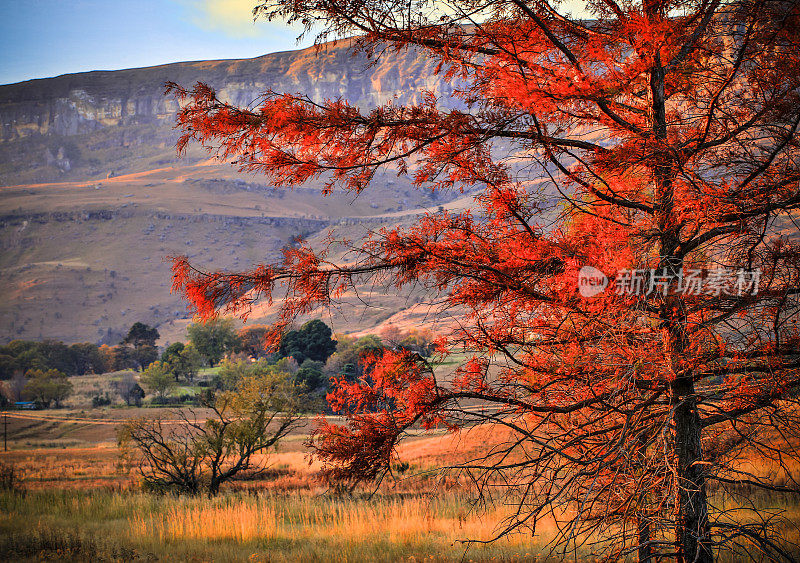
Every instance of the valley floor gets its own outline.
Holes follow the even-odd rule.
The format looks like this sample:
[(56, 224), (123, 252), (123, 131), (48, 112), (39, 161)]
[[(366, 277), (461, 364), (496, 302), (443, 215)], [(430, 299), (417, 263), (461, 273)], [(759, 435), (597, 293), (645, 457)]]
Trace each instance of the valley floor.
[[(143, 493), (135, 467), (121, 457), (116, 445), (107, 439), (113, 434), (114, 421), (146, 413), (155, 414), (157, 409), (112, 409), (99, 418), (99, 412), (82, 414), (83, 418), (95, 417), (100, 424), (54, 422), (41, 413), (31, 413), (28, 419), (11, 419), (10, 435), (23, 438), (7, 452), (0, 452), (0, 466), (14, 469), (16, 490), (0, 491), (0, 561), (40, 560), (297, 561), (544, 561), (546, 550), (539, 540), (519, 535), (486, 545), (464, 543), (468, 539), (489, 539), (507, 508), (502, 506), (475, 511), (459, 483), (438, 481), (431, 472), (453, 447), (450, 437), (442, 435), (413, 439), (403, 449), (409, 463), (391, 484), (385, 483), (375, 496), (368, 491), (337, 495), (320, 485), (315, 475), (320, 466), (309, 462), (302, 432), (291, 435), (263, 461), (269, 468), (266, 475), (229, 486), (215, 499)], [(50, 411), (49, 417), (79, 417), (79, 411)]]
[[(134, 465), (122, 458), (113, 440), (114, 421), (149, 412), (154, 415), (159, 409), (111, 409), (104, 411), (48, 411), (50, 416), (93, 417), (102, 424), (15, 420), (9, 427), (9, 436), (26, 436), (0, 455), (0, 470), (14, 469), (15, 475), (0, 493), (0, 561), (251, 561), (255, 562), (312, 561), (561, 561), (566, 556), (552, 553), (547, 543), (556, 529), (546, 523), (535, 538), (524, 532), (487, 544), (464, 541), (491, 539), (514, 506), (501, 503), (481, 507), (472, 504), (468, 483), (454, 477), (444, 477), (435, 470), (453, 461), (456, 449), (463, 452), (486, 446), (492, 429), (478, 428), (455, 437), (444, 434), (412, 438), (401, 447), (400, 458), (407, 462), (376, 490), (362, 489), (352, 494), (336, 494), (321, 485), (317, 478), (318, 464), (310, 463), (304, 445), (308, 429), (292, 434), (264, 462), (270, 468), (264, 475), (227, 486), (217, 498), (160, 495), (143, 491)], [(767, 506), (782, 514), (787, 524), (780, 534), (789, 542), (800, 543), (800, 505), (793, 498), (779, 494), (751, 498), (754, 505)], [(567, 554), (567, 560), (586, 561), (587, 552), (580, 548)]]

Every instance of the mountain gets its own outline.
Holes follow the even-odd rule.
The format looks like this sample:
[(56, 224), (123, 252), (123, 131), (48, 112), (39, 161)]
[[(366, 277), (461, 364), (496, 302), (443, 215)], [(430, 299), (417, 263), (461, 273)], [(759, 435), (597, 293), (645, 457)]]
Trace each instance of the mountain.
[(346, 40), (298, 51), (275, 53), (252, 59), (187, 62), (136, 69), (81, 73), (0, 86), (0, 186), (15, 183), (99, 178), (110, 172), (140, 171), (149, 166), (173, 162), (175, 133), (172, 129), (177, 102), (163, 95), (165, 81), (189, 85), (199, 80), (213, 86), (221, 96), (241, 106), (251, 103), (266, 90), (305, 94), (317, 100), (342, 97), (359, 106), (370, 107), (396, 97), (403, 103), (415, 98), (423, 88), (447, 97), (451, 94), (450, 85), (434, 78), (435, 63), (416, 50), (389, 54), (376, 61), (368, 61), (362, 53), (354, 55)]
[[(136, 320), (157, 326), (170, 340), (180, 338), (189, 313), (181, 299), (170, 293), (169, 255), (188, 254), (197, 265), (217, 269), (237, 269), (280, 259), (281, 249), (298, 238), (321, 239), (331, 229), (346, 237), (360, 236), (370, 228), (404, 221), (427, 209), (464, 206), (470, 196), (433, 194), (412, 189), (408, 181), (388, 171), (376, 180), (375, 188), (358, 197), (344, 193), (322, 198), (317, 185), (291, 190), (270, 187), (258, 176), (239, 173), (227, 163), (217, 162), (195, 146), (179, 159), (174, 148), (178, 134), (173, 127), (177, 102), (162, 95), (167, 80), (187, 85), (203, 80), (236, 104), (250, 104), (265, 90), (306, 94), (316, 99), (343, 97), (365, 108), (395, 98), (402, 103), (415, 99), (424, 88), (448, 98), (450, 85), (434, 78), (434, 63), (416, 51), (389, 54), (372, 65), (363, 55), (352, 55), (348, 43), (342, 41), (300, 51), (276, 53), (252, 59), (186, 62), (139, 69), (81, 73), (0, 86), (0, 290), (0, 343), (16, 338), (115, 343)], [(386, 291), (371, 310), (356, 305), (362, 297), (353, 295), (354, 310), (337, 312), (338, 330), (362, 330), (421, 300), (420, 295), (400, 296)], [(270, 311), (260, 312), (268, 320)]]

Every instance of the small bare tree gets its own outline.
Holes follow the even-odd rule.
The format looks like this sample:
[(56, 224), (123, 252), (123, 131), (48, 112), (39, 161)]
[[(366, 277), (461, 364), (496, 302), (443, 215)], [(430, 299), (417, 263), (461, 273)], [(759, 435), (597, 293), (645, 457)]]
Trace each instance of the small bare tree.
[(23, 396), (27, 380), (21, 371), (16, 371), (12, 379), (6, 382), (3, 389), (6, 396), (10, 402), (18, 402), (23, 400)]
[(141, 418), (128, 422), (120, 431), (118, 438), (124, 454), (135, 458), (144, 481), (148, 486), (163, 490), (168, 489), (190, 494), (205, 492), (210, 496), (217, 495), (222, 484), (233, 479), (243, 471), (262, 468), (253, 456), (270, 448), (300, 423), (300, 397), (285, 373), (273, 370), (242, 380), (234, 391), (210, 392), (202, 396), (201, 401), (209, 410), (208, 417), (203, 420), (192, 410), (175, 411), (178, 421), (168, 421), (162, 418)]
[(145, 395), (144, 391), (137, 382), (132, 372), (128, 372), (123, 375), (121, 380), (115, 383), (115, 387), (118, 393), (128, 406), (134, 405), (138, 407), (140, 406)]

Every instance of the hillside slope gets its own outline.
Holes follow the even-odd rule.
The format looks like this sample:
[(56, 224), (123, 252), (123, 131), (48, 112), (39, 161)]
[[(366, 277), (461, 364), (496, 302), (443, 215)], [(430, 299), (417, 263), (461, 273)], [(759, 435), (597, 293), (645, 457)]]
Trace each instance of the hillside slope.
[[(465, 198), (451, 200), (402, 187), (388, 175), (370, 191), (369, 198), (340, 194), (324, 197), (313, 187), (292, 190), (272, 189), (256, 182), (257, 178), (243, 178), (227, 165), (199, 165), (173, 167), (99, 181), (32, 184), (1, 188), (0, 197), (0, 283), (6, 296), (0, 303), (0, 340), (15, 338), (115, 342), (135, 320), (158, 326), (188, 316), (184, 303), (170, 292), (169, 256), (188, 254), (197, 265), (209, 268), (239, 269), (281, 259), (281, 249), (299, 237), (319, 239), (333, 229), (342, 237), (357, 238), (368, 229), (393, 224), (440, 206), (462, 206)], [(336, 327), (340, 330), (368, 329), (370, 321), (365, 320)], [(400, 301), (379, 313), (383, 319), (405, 306)]]
[[(248, 104), (264, 90), (303, 92), (317, 99), (343, 97), (366, 107), (395, 97), (404, 103), (428, 88), (446, 97), (448, 87), (432, 79), (432, 64), (413, 51), (385, 59), (373, 67), (361, 56), (352, 57), (343, 41), (316, 49), (266, 55), (255, 59), (193, 62), (111, 72), (92, 72), (0, 86), (0, 284), (4, 297), (0, 304), (0, 340), (57, 338), (66, 341), (116, 342), (134, 321), (156, 325), (171, 338), (179, 338), (188, 313), (184, 303), (170, 291), (169, 255), (188, 254), (197, 265), (213, 268), (238, 269), (279, 259), (283, 247), (299, 237), (320, 238), (332, 227), (344, 236), (359, 236), (367, 229), (395, 223), (440, 206), (463, 206), (470, 196), (432, 194), (411, 189), (408, 181), (389, 172), (378, 178), (374, 189), (360, 196), (337, 194), (323, 198), (315, 185), (290, 191), (268, 187), (260, 177), (238, 173), (229, 164), (217, 162), (195, 147), (182, 160), (175, 157), (174, 101), (161, 95), (166, 80), (187, 84), (205, 80), (235, 103)], [(377, 295), (377, 310), (340, 315), (338, 330), (364, 330), (421, 298)]]
[(418, 96), (421, 90), (428, 89), (447, 100), (452, 85), (435, 80), (433, 73), (434, 64), (415, 50), (383, 57), (374, 65), (362, 55), (354, 55), (345, 40), (315, 48), (265, 55), (254, 59), (186, 62), (129, 70), (87, 72), (0, 86), (0, 185), (47, 181), (105, 178), (109, 174), (124, 174), (151, 169), (174, 163), (174, 143), (177, 135), (173, 128), (177, 102), (163, 95), (165, 81), (189, 85), (201, 80), (215, 88), (221, 97), (241, 105), (251, 104), (265, 91), (300, 93), (318, 100), (342, 97), (364, 108), (396, 98), (403, 104)]

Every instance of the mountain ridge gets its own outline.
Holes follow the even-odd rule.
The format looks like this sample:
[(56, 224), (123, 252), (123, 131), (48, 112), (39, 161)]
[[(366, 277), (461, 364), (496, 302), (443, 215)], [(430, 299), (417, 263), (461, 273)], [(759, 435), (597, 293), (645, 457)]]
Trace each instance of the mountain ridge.
[(425, 87), (449, 96), (452, 91), (448, 84), (429, 80), (433, 63), (413, 47), (377, 61), (369, 61), (363, 53), (351, 51), (346, 40), (295, 51), (284, 51), (247, 59), (223, 59), (208, 61), (190, 61), (114, 71), (91, 71), (0, 86), (0, 141), (7, 142), (37, 133), (45, 134), (53, 130), (56, 134), (71, 135), (94, 130), (98, 126), (124, 125), (125, 121), (135, 117), (168, 119), (178, 106), (174, 99), (163, 96), (164, 84), (169, 81), (190, 85), (199, 80), (206, 82), (231, 102), (242, 105), (250, 104), (267, 89), (307, 95), (314, 99), (343, 97), (365, 107), (387, 102), (396, 96), (401, 103), (406, 103)]
[[(0, 86), (0, 286), (7, 297), (0, 304), (0, 340), (56, 338), (67, 342), (88, 341), (114, 344), (135, 320), (158, 326), (168, 341), (180, 339), (189, 314), (179, 296), (170, 293), (170, 271), (165, 256), (187, 254), (200, 268), (240, 270), (255, 264), (280, 260), (282, 249), (293, 244), (298, 235), (318, 243), (331, 231), (355, 240), (372, 227), (396, 224), (441, 207), (461, 207), (469, 198), (461, 194), (433, 194), (412, 188), (408, 180), (389, 170), (379, 173), (369, 194), (355, 198), (349, 193), (322, 197), (319, 182), (294, 190), (268, 186), (262, 177), (238, 172), (227, 163), (212, 160), (195, 145), (179, 160), (175, 153), (175, 100), (163, 96), (163, 82), (169, 80), (188, 85), (204, 80), (235, 104), (249, 104), (265, 90), (300, 92), (316, 99), (341, 97), (365, 108), (394, 99), (406, 104), (427, 89), (447, 100), (453, 88), (434, 77), (434, 62), (413, 50), (395, 53), (370, 65), (363, 54), (351, 55), (343, 41), (322, 47), (273, 53), (254, 58), (183, 62), (116, 71), (91, 71)], [(375, 307), (359, 311), (360, 296), (352, 298), (352, 310), (333, 313), (329, 320), (337, 331), (366, 330), (421, 300), (419, 293), (404, 297), (391, 291), (375, 293)]]

